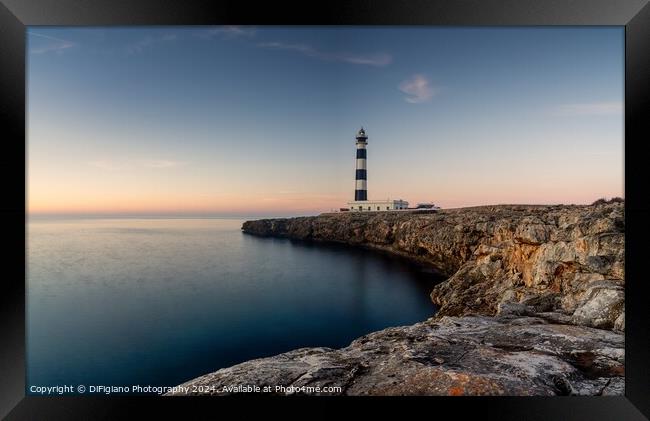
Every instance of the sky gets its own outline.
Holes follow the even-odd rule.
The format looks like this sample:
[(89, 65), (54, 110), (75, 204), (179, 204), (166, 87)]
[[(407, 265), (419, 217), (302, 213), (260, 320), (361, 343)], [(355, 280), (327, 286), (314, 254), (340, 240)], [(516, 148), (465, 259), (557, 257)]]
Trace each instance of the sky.
[(362, 125), (368, 133), (368, 200), (403, 199), (411, 203), (432, 202), (445, 208), (492, 204), (588, 204), (601, 197), (623, 196), (624, 140), (624, 27), (271, 27), (221, 26), (163, 27), (33, 27), (28, 28), (27, 206), (29, 214), (140, 215), (308, 215), (338, 209), (354, 198), (355, 133)]

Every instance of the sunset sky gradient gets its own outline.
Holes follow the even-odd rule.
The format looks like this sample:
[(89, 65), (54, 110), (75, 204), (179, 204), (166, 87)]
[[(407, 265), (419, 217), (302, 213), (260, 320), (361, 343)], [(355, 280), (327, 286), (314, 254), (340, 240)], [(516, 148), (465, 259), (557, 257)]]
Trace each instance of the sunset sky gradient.
[(221, 27), (79, 28), (30, 27), (28, 31), (28, 89), (27, 202), (29, 214), (170, 215), (283, 215), (314, 214), (343, 206), (354, 197), (355, 133), (362, 124), (368, 132), (368, 199), (402, 198), (412, 203), (431, 201), (445, 208), (499, 203), (590, 203), (600, 197), (623, 196), (623, 156), (624, 27), (467, 28), (439, 27), (347, 27), (341, 28)]

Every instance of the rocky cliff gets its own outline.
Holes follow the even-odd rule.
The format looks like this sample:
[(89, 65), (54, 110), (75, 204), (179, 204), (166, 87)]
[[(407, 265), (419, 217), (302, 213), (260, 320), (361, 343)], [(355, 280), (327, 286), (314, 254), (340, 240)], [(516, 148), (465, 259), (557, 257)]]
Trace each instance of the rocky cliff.
[(242, 228), (245, 233), (313, 241), (329, 241), (381, 249), (427, 263), (449, 278), (433, 289), (431, 299), (441, 307), (434, 318), (412, 326), (391, 328), (362, 337), (343, 349), (305, 348), (268, 358), (250, 361), (194, 379), (184, 385), (210, 385), (214, 394), (228, 393), (222, 386), (235, 385), (338, 386), (338, 392), (327, 391), (323, 394), (540, 395), (586, 395), (623, 394), (624, 364), (624, 209), (623, 203), (602, 203), (590, 206), (491, 206), (446, 210), (426, 214), (395, 212), (326, 214), (312, 217), (247, 221)]
[(437, 316), (494, 315), (504, 312), (526, 315), (534, 314), (561, 322), (607, 329), (624, 330), (624, 203), (606, 203), (595, 206), (492, 206), (446, 210), (431, 214), (402, 213), (398, 212), (325, 214), (320, 216), (283, 219), (272, 219), (244, 222), (243, 232), (257, 235), (283, 237), (305, 240), (328, 241), (378, 248), (426, 262), (450, 278), (435, 287), (431, 294), (432, 301), (440, 306)]

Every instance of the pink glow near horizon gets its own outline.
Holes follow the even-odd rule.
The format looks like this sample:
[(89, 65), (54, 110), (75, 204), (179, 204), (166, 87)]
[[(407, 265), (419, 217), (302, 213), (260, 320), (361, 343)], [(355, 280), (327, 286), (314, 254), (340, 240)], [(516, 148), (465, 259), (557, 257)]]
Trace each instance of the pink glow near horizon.
[(282, 215), (316, 214), (344, 207), (354, 198), (356, 132), (362, 124), (369, 135), (367, 168), (368, 200), (403, 199), (410, 203), (431, 202), (444, 208), (500, 204), (588, 204), (598, 199), (624, 196), (624, 27), (511, 28), (258, 28), (254, 31), (197, 37), (191, 27), (138, 28), (104, 28), (98, 38), (91, 28), (54, 27), (38, 29), (38, 36), (28, 36), (27, 207), (29, 214), (165, 214)]

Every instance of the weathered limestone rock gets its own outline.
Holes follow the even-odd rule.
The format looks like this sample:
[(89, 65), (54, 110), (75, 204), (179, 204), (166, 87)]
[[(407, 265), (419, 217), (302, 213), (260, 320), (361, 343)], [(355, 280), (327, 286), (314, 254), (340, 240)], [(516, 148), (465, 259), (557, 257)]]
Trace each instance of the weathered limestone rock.
[(624, 307), (624, 292), (622, 288), (617, 289), (604, 287), (595, 287), (590, 289), (587, 300), (573, 313), (572, 321), (577, 324), (582, 324), (600, 328), (606, 328), (610, 329), (615, 327), (615, 322), (623, 315)]
[(620, 331), (625, 331), (625, 311), (623, 311), (620, 316), (616, 319), (614, 325), (614, 329)]
[[(340, 350), (325, 348), (303, 348), (268, 358), (253, 360), (208, 374), (187, 382), (184, 386), (209, 386), (210, 390), (198, 394), (229, 394), (228, 387), (255, 385), (263, 388), (269, 385), (276, 394), (298, 393), (332, 395), (606, 395), (621, 395), (624, 391), (624, 340), (622, 334), (574, 325), (550, 324), (540, 318), (511, 316), (495, 317), (444, 317), (438, 320), (432, 319), (412, 326), (391, 328), (361, 337)], [(290, 388), (339, 386), (337, 391), (318, 392)], [(286, 390), (276, 390), (275, 386), (285, 386)]]

